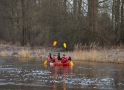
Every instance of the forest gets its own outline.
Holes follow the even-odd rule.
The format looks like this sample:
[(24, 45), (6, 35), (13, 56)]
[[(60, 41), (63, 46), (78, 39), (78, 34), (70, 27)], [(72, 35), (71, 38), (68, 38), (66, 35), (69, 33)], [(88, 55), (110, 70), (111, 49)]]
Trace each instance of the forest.
[(99, 43), (100, 46), (108, 46), (119, 45), (124, 43), (124, 0), (0, 0), (0, 40), (2, 40), (13, 43), (19, 42), (22, 46), (29, 44), (32, 46), (51, 46), (51, 43), (56, 40), (58, 43), (58, 47), (62, 47), (60, 46), (65, 42), (66, 42), (68, 46), (66, 47), (71, 48), (76, 44), (80, 43), (83, 45), (87, 44), (88, 45), (95, 42), (95, 43)]

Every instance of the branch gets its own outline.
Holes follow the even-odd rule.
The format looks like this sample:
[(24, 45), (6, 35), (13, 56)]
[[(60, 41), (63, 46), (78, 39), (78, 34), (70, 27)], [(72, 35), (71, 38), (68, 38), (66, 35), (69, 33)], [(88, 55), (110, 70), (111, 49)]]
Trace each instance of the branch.
[(107, 1), (109, 0), (104, 0), (97, 3), (102, 3)]

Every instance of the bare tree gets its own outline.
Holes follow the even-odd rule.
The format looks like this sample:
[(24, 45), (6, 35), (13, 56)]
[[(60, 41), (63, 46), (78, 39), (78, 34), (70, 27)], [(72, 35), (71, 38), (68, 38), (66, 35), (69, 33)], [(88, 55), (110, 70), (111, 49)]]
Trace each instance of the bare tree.
[(121, 27), (120, 36), (121, 42), (123, 42), (124, 44), (124, 0), (121, 0)]
[(0, 39), (4, 39), (4, 40), (13, 42), (13, 43), (18, 41), (22, 43), (22, 45), (27, 45), (27, 43), (29, 43), (33, 46), (34, 45), (49, 45), (55, 40), (57, 40), (60, 47), (64, 41), (65, 42), (70, 46), (72, 47), (76, 43), (87, 43), (91, 42), (106, 43), (110, 45), (112, 43), (119, 40), (124, 42), (123, 36), (124, 31), (123, 26), (124, 28), (123, 21), (124, 17), (123, 7), (124, 1), (122, 0), (87, 0), (75, 0), (0, 0), (0, 25), (1, 23), (0, 30)]
[(88, 14), (89, 20), (92, 30), (96, 30), (97, 29), (96, 26), (97, 28), (98, 15), (98, 0), (88, 0)]

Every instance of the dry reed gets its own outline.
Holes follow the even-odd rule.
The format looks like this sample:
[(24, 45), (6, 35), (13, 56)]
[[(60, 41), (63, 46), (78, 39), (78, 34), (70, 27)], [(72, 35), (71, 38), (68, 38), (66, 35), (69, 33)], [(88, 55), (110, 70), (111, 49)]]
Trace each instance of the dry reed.
[[(92, 47), (92, 49), (90, 45), (90, 50), (88, 50), (84, 48), (82, 50), (82, 46), (78, 45), (80, 46), (76, 45), (74, 50), (73, 53), (73, 59), (76, 60), (90, 61), (98, 61), (102, 58), (101, 57), (98, 51)], [(85, 45), (84, 47), (86, 47)]]
[(23, 58), (32, 58), (32, 56), (28, 49), (24, 50), (24, 49), (18, 52), (18, 57)]
[[(74, 49), (72, 53), (73, 53), (72, 59), (75, 60), (87, 61), (98, 62), (99, 62), (116, 63), (121, 64), (119, 63), (124, 64), (124, 49), (120, 47), (116, 48), (111, 48), (110, 50), (108, 49), (101, 49), (98, 44), (94, 43), (91, 43), (89, 46), (85, 44), (84, 46), (80, 44), (74, 46)], [(4, 41), (0, 41), (0, 50), (1, 48), (0, 55), (2, 57), (14, 56), (16, 57), (28, 59), (33, 58), (47, 58), (46, 52), (47, 53), (50, 51), (45, 49), (47, 48), (38, 48), (36, 47), (35, 49), (31, 50), (31, 48), (29, 44), (28, 47), (21, 47), (19, 42), (18, 42), (14, 45), (13, 46), (11, 42), (9, 43), (8, 43)], [(69, 55), (71, 55), (71, 52), (66, 53)], [(11, 54), (12, 52), (12, 56)]]
[(11, 42), (7, 42), (3, 40), (0, 40), (0, 46), (12, 46), (12, 43)]
[(111, 50), (102, 50), (104, 49), (98, 50), (99, 47), (97, 46), (99, 45), (91, 44), (90, 47), (86, 46), (87, 45), (83, 46), (79, 45), (75, 45), (73, 53), (73, 59), (76, 60), (88, 61), (99, 62), (115, 63), (119, 63), (117, 64), (122, 63), (120, 64), (124, 63), (124, 59), (123, 52), (120, 52), (118, 49), (113, 51)]
[(0, 54), (1, 57), (7, 57), (8, 56), (6, 52), (5, 51), (1, 51)]
[(35, 53), (35, 58), (39, 58), (42, 57), (42, 54), (40, 50), (36, 50)]

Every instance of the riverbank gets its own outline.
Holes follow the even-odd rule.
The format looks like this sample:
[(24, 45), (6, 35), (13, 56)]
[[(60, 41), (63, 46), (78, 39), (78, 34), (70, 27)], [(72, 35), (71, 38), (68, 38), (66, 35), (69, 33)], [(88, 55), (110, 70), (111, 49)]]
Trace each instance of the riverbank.
[(105, 63), (103, 62), (109, 63), (113, 63), (124, 64), (124, 50), (123, 48), (119, 48), (101, 49), (95, 48), (97, 47), (90, 49), (81, 49), (79, 46), (78, 48), (76, 47), (73, 51), (69, 52), (60, 52), (61, 50), (57, 48), (48, 47), (44, 48), (46, 47), (33, 47), (33, 48), (29, 46), (27, 47), (22, 47), (18, 45), (12, 45), (6, 44), (6, 45), (1, 44), (0, 47), (0, 57), (7, 57), (24, 58), (37, 58), (46, 59), (48, 57), (48, 53), (57, 54), (59, 51), (61, 54), (61, 55), (65, 53), (67, 56), (71, 56), (73, 60), (82, 61), (94, 62), (98, 62)]
[(87, 49), (83, 48), (82, 50), (82, 46), (76, 45), (74, 50), (73, 53), (73, 58), (74, 60), (78, 60), (92, 62), (109, 63), (124, 64), (124, 51), (123, 47), (124, 48), (123, 46), (117, 47), (113, 47), (109, 48), (111, 47), (107, 48), (109, 47), (103, 48), (102, 48), (98, 46), (95, 44), (94, 44), (90, 46), (90, 49)]

